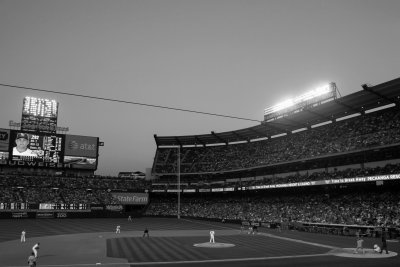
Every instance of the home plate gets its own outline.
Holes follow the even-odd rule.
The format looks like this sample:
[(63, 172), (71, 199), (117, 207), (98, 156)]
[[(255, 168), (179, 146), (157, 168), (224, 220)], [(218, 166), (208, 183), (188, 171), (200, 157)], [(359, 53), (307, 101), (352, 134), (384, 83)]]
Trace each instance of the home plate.
[(206, 242), (204, 243), (198, 243), (193, 245), (193, 246), (198, 247), (215, 248), (226, 248), (233, 247), (236, 245), (228, 243), (222, 243), (216, 242), (214, 243)]

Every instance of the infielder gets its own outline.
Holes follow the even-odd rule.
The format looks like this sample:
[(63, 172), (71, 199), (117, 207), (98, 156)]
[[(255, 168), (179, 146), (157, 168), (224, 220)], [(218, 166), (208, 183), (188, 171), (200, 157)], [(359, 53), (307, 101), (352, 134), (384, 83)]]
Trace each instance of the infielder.
[(38, 258), (38, 251), (40, 243), (36, 243), (32, 248), (32, 250), (34, 254), (35, 258)]
[(215, 243), (215, 239), (214, 238), (215, 234), (214, 230), (211, 230), (210, 233), (210, 241), (208, 242), (213, 243)]

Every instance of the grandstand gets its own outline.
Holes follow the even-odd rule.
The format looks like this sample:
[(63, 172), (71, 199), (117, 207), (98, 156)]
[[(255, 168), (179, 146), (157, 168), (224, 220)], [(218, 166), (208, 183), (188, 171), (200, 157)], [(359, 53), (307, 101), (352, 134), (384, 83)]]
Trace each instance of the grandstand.
[(183, 178), (190, 177), (187, 181), (197, 180), (212, 176), (211, 181), (235, 181), (252, 179), (257, 180), (287, 172), (305, 173), (320, 169), (328, 172), (334, 169), (341, 169), (347, 165), (353, 165), (361, 167), (378, 164), (376, 162), (399, 162), (398, 148), (399, 144), (399, 97), (400, 78), (385, 83), (370, 87), (363, 85), (363, 90), (316, 106), (305, 106), (301, 112), (294, 113), (272, 121), (266, 121), (253, 127), (227, 132), (188, 136), (154, 136), (157, 147), (153, 168), (153, 174), (157, 176), (160, 181), (173, 178), (177, 171), (177, 147), (180, 147), (180, 174)]
[(341, 98), (333, 97), (331, 101), (310, 102), (294, 112), (280, 111), (280, 115), (253, 127), (228, 132), (186, 136), (154, 136), (157, 147), (152, 173), (159, 179), (154, 180), (151, 197), (154, 204), (147, 210), (147, 214), (197, 216), (217, 220), (227, 219), (250, 223), (306, 229), (321, 224), (335, 233), (345, 226), (351, 226), (353, 233), (362, 226), (364, 232), (373, 232), (379, 227), (389, 227), (392, 234), (398, 236), (400, 214), (396, 207), (399, 202), (400, 152), (400, 78), (374, 86), (362, 85), (362, 90)]

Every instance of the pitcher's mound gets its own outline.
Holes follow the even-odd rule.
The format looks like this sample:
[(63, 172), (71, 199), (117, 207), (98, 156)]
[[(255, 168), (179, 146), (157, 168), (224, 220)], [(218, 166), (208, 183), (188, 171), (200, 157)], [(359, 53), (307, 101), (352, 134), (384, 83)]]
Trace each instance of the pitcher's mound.
[(199, 247), (214, 248), (227, 248), (236, 246), (234, 244), (226, 243), (221, 243), (215, 242), (217, 243), (204, 242), (206, 243), (202, 243), (194, 244), (195, 247)]
[(357, 253), (355, 253), (355, 248), (344, 248), (340, 249), (337, 249), (330, 251), (330, 254), (341, 257), (361, 258), (385, 258), (397, 256), (397, 252), (390, 251), (387, 255), (385, 251), (382, 253), (377, 253), (372, 249), (364, 249), (364, 254), (360, 251)]

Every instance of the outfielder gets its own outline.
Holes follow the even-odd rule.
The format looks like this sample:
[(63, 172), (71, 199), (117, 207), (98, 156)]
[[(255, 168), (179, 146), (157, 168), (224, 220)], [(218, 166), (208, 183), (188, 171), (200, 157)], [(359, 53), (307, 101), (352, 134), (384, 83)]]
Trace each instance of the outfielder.
[(26, 237), (26, 233), (24, 229), (21, 233), (21, 242), (25, 242), (26, 240), (25, 235)]

